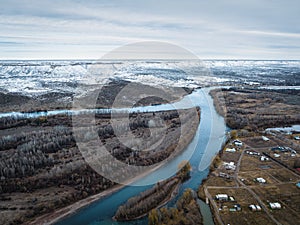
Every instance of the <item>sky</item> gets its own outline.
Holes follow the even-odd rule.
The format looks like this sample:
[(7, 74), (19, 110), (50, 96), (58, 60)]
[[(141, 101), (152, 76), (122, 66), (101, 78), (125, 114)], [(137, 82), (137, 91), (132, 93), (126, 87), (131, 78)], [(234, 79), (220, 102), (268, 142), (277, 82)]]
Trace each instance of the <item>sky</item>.
[(165, 42), (177, 45), (191, 52), (201, 59), (300, 59), (300, 28), (299, 24), (300, 18), (300, 0), (294, 0), (158, 0), (72, 0), (25, 0), (21, 1), (13, 0), (0, 0), (1, 5), (0, 12), (0, 59), (98, 59), (109, 52), (124, 45), (144, 41)]

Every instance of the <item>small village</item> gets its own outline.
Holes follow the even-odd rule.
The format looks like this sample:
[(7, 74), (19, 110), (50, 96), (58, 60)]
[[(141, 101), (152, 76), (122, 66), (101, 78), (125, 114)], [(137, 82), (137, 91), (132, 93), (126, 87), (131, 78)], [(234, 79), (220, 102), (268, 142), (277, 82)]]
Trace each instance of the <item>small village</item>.
[(199, 196), (209, 204), (213, 213), (215, 224), (297, 224), (300, 220), (300, 145), (299, 134), (263, 131), (259, 133), (249, 132), (245, 130), (232, 130), (226, 144), (211, 164), (209, 177), (199, 189)]

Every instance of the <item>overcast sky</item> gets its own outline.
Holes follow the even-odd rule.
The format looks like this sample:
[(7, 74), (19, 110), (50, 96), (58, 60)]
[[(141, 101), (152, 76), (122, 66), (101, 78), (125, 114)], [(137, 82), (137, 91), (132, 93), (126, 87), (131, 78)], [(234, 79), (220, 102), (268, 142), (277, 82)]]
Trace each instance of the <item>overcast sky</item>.
[(1, 0), (0, 17), (0, 59), (84, 59), (88, 58), (97, 59), (106, 53), (125, 44), (141, 41), (163, 41), (178, 45), (194, 53), (201, 59), (211, 58), (216, 59), (300, 59), (300, 0), (179, 0), (122, 0), (76, 1), (66, 0), (32, 1)]

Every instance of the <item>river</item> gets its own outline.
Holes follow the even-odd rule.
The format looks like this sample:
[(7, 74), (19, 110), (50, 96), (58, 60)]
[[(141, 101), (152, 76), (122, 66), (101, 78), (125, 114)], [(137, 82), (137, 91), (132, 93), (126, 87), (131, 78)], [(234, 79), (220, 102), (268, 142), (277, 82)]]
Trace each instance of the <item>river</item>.
[[(225, 139), (225, 135), (227, 128), (222, 117), (215, 111), (212, 98), (208, 93), (212, 88), (203, 88), (195, 91), (187, 97), (191, 100), (193, 104), (201, 107), (201, 121), (196, 134), (192, 141), (182, 153), (166, 164), (140, 180), (136, 181), (134, 186), (127, 186), (118, 191), (87, 206), (79, 210), (74, 214), (67, 217), (58, 222), (57, 225), (67, 225), (65, 224), (80, 225), (87, 224), (91, 225), (126, 224), (147, 224), (147, 218), (128, 222), (116, 222), (111, 219), (115, 213), (119, 205), (123, 204), (128, 199), (151, 187), (151, 185), (143, 186), (137, 186), (141, 183), (145, 182), (150, 182), (158, 177), (165, 177), (169, 174), (174, 173), (179, 163), (184, 160), (189, 159), (192, 166), (191, 178), (182, 185), (176, 198), (172, 199), (167, 205), (173, 207), (178, 198), (186, 188), (191, 188), (196, 191), (203, 179), (207, 177), (211, 160), (216, 155)], [(213, 224), (211, 213), (208, 206), (202, 202), (199, 202), (200, 208), (204, 218), (204, 224), (208, 225)], [(137, 109), (140, 111), (155, 111), (172, 109), (174, 108), (167, 105), (158, 106), (148, 106)], [(184, 108), (184, 104), (180, 107)]]
[[(151, 187), (152, 185), (143, 186), (142, 183), (151, 183), (152, 180), (163, 179), (173, 174), (177, 169), (178, 164), (184, 160), (189, 160), (192, 167), (191, 178), (183, 183), (176, 198), (172, 199), (167, 205), (172, 207), (186, 188), (190, 188), (196, 191), (203, 180), (207, 177), (209, 170), (209, 166), (212, 159), (220, 149), (225, 139), (225, 134), (228, 129), (225, 124), (224, 119), (216, 111), (213, 105), (213, 100), (208, 93), (213, 88), (201, 88), (186, 96), (181, 100), (174, 104), (170, 104), (141, 107), (129, 110), (134, 111), (155, 111), (168, 110), (191, 107), (191, 103), (195, 106), (200, 106), (201, 110), (201, 120), (195, 136), (191, 142), (183, 152), (160, 168), (137, 181), (133, 185), (127, 186), (116, 192), (106, 197), (94, 202), (87, 206), (82, 208), (75, 213), (59, 221), (56, 225), (88, 225), (99, 225), (118, 224), (122, 225), (133, 224), (147, 224), (147, 218), (134, 221), (124, 222), (116, 222), (111, 219), (114, 215), (119, 205), (123, 204), (128, 199)], [(64, 113), (80, 113), (79, 111), (65, 110), (53, 110), (55, 111), (26, 113), (0, 113), (0, 117), (10, 116), (31, 118), (34, 117), (59, 114)], [(198, 201), (202, 213), (204, 217), (204, 224), (209, 225), (213, 224), (212, 217), (208, 205), (200, 201)], [(107, 111), (107, 109), (102, 111)]]

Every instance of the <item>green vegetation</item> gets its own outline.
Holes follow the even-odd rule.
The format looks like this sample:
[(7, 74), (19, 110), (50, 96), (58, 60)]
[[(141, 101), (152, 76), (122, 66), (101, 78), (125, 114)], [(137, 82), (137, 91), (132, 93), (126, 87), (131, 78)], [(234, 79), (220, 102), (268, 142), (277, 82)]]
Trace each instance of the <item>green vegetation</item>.
[(163, 225), (161, 224), (168, 225), (199, 225), (203, 224), (202, 216), (198, 205), (196, 201), (196, 197), (191, 189), (187, 189), (176, 203), (176, 207), (168, 208), (154, 209), (149, 213), (148, 218), (148, 224), (151, 225)]
[(212, 171), (219, 167), (219, 165), (220, 165), (222, 161), (219, 155), (216, 155), (212, 162), (210, 166), (210, 170)]
[(188, 161), (184, 161), (180, 163), (178, 167), (179, 169), (178, 173), (177, 171), (177, 176), (182, 180), (184, 181), (185, 180), (189, 178), (190, 176), (191, 166), (189, 162)]
[(232, 130), (230, 133), (231, 139), (236, 139), (238, 137), (238, 133), (237, 130)]

